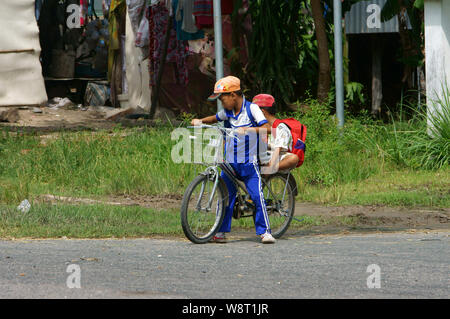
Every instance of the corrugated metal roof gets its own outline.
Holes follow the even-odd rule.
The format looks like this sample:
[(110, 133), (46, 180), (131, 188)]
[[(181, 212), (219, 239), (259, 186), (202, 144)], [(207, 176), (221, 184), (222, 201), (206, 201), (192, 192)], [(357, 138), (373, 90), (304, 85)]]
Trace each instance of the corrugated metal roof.
[[(381, 22), (380, 14), (383, 7), (387, 0), (370, 0), (368, 1), (362, 1), (354, 4), (351, 8), (345, 15), (345, 30), (346, 34), (384, 33), (394, 33), (399, 31), (398, 21), (397, 16), (386, 22)], [(411, 29), (409, 19), (406, 15), (408, 28)]]

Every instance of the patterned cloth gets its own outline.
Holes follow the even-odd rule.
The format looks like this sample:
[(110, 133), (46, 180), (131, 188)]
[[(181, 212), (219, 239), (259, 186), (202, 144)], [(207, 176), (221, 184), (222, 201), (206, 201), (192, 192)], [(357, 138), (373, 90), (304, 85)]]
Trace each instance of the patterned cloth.
[(85, 93), (85, 100), (84, 98), (85, 105), (94, 106), (104, 106), (106, 102), (110, 96), (110, 90), (107, 84), (91, 82), (88, 82)]
[(126, 5), (125, 0), (112, 0), (109, 9), (109, 33), (110, 37), (108, 57), (108, 80), (110, 81), (111, 93), (111, 103), (113, 107), (119, 107), (120, 104), (117, 98), (118, 95), (122, 94), (123, 86), (123, 62), (125, 51), (122, 43), (122, 36), (125, 35), (125, 29)]
[[(149, 32), (150, 36), (149, 43), (149, 60), (150, 86), (154, 86), (156, 83), (157, 74), (160, 67), (160, 63), (167, 27), (169, 15), (169, 12), (164, 4), (158, 3), (147, 8), (147, 16), (149, 23)], [(187, 85), (188, 81), (188, 75), (187, 58), (189, 53), (188, 49), (189, 47), (187, 41), (183, 41), (177, 40), (177, 34), (173, 25), (171, 25), (170, 38), (167, 53), (166, 62), (174, 62), (177, 67), (177, 76), (179, 84)]]
[(102, 0), (102, 10), (105, 17), (108, 17), (109, 15), (109, 11), (111, 3), (111, 0)]
[(146, 16), (146, 0), (126, 0), (129, 15), (132, 28), (135, 35), (135, 46), (143, 48), (148, 46), (149, 38), (149, 31), (148, 20)]
[(80, 20), (80, 25), (83, 26), (86, 24), (86, 15), (88, 14), (88, 10), (89, 4), (88, 0), (80, 0), (80, 11), (81, 15)]
[(121, 45), (120, 32), (119, 27), (120, 29), (121, 16), (125, 15), (126, 9), (126, 5), (125, 0), (112, 0), (109, 9), (109, 31), (110, 39), (109, 44), (108, 67), (108, 79), (111, 80), (111, 75), (113, 64), (115, 51), (120, 50)]
[(208, 28), (212, 27), (213, 23), (213, 1), (211, 0), (196, 0), (194, 1), (194, 5), (193, 16), (194, 14), (196, 20), (196, 24), (199, 29), (204, 28)]

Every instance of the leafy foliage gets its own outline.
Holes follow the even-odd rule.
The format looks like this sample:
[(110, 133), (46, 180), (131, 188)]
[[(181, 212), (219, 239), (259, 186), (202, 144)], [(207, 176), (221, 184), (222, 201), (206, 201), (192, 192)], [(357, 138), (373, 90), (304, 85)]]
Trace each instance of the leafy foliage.
[(419, 49), (424, 46), (423, 37), (423, 13), (424, 5), (423, 0), (387, 0), (386, 4), (383, 7), (381, 13), (381, 19), (383, 22), (391, 19), (402, 12), (402, 7), (406, 9), (412, 29), (411, 38), (416, 48), (416, 55), (409, 57), (400, 59), (404, 64), (413, 66), (414, 67), (422, 65), (423, 57), (422, 50)]
[(365, 98), (363, 92), (364, 87), (361, 83), (355, 82), (350, 82), (345, 85), (346, 98), (348, 102), (359, 102), (363, 103), (365, 102)]
[(297, 44), (302, 42), (302, 36), (299, 19), (302, 2), (298, 1), (285, 1), (279, 2), (258, 0), (251, 2), (249, 12), (252, 18), (253, 30), (249, 47), (249, 62), (248, 72), (251, 74), (254, 91), (262, 91), (272, 94), (282, 100), (287, 100), (293, 96), (294, 92), (293, 86), (296, 82), (296, 71), (298, 71), (298, 66), (304, 62), (300, 56)]

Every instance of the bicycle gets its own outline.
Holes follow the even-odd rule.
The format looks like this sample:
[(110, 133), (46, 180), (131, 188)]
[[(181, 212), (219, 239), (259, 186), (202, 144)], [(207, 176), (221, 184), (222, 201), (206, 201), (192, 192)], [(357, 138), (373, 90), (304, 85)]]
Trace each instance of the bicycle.
[[(206, 145), (213, 149), (212, 163), (200, 163), (209, 166), (193, 180), (187, 187), (182, 200), (181, 209), (181, 222), (184, 234), (192, 243), (201, 244), (208, 242), (218, 231), (223, 221), (228, 203), (228, 192), (225, 182), (220, 176), (219, 170), (223, 171), (235, 185), (237, 190), (237, 197), (233, 210), (233, 219), (252, 217), (255, 219), (256, 209), (249, 195), (243, 182), (238, 179), (231, 165), (223, 160), (219, 151), (223, 149), (225, 137), (240, 138), (234, 135), (235, 130), (219, 126), (204, 125), (194, 127), (218, 130), (216, 137), (211, 136)], [(293, 218), (295, 209), (295, 197), (297, 193), (297, 185), (289, 170), (288, 174), (276, 173), (262, 179), (264, 197), (273, 237), (280, 238), (287, 230)], [(195, 140), (204, 136), (189, 136)]]

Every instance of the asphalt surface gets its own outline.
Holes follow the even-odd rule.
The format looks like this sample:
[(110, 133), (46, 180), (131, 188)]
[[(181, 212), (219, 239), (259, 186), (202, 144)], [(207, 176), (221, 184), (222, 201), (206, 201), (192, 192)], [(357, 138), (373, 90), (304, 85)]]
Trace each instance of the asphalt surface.
[[(28, 240), (0, 241), (0, 298), (246, 298), (417, 298), (450, 298), (450, 231), (439, 232), (395, 233), (362, 235), (297, 237), (279, 240), (273, 245), (262, 245), (253, 237), (237, 239), (225, 244), (195, 245), (183, 240), (134, 239), (128, 240)], [(373, 264), (379, 265), (380, 274), (380, 288), (368, 288), (367, 278), (372, 275), (366, 269)], [(67, 279), (77, 274), (67, 273), (69, 265), (79, 265), (80, 288), (68, 288)]]

